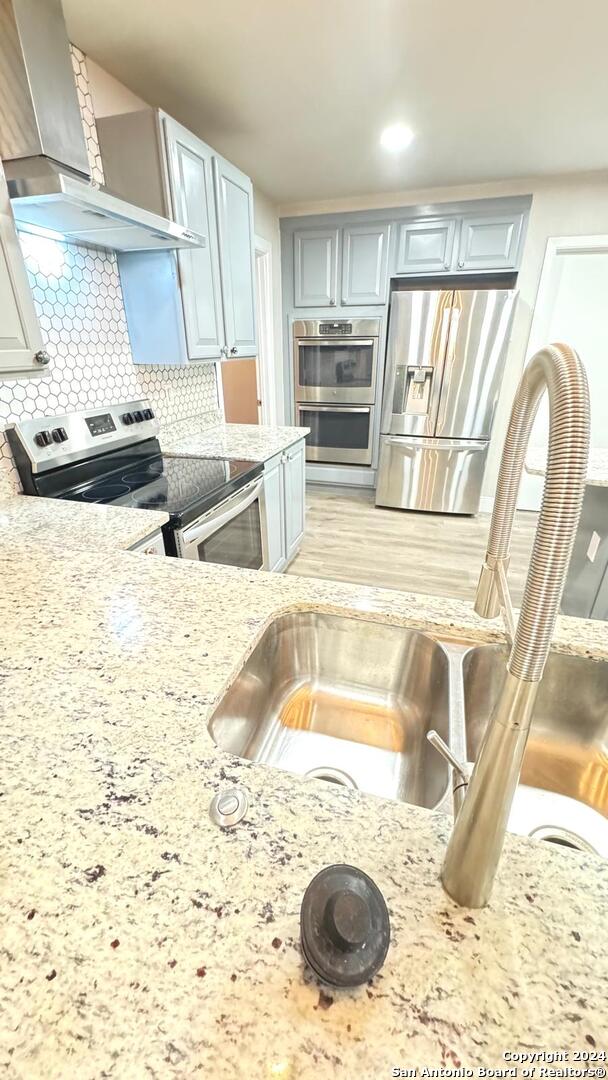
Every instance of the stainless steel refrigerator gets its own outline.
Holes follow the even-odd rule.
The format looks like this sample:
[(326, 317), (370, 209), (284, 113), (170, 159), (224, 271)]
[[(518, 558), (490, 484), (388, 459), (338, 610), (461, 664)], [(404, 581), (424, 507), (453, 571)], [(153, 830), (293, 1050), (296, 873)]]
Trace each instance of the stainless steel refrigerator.
[(375, 505), (447, 513), (474, 514), (478, 511), (490, 437), (501, 382), (517, 293), (504, 289), (452, 290), (437, 291), (400, 291), (392, 293), (381, 422), (380, 452)]

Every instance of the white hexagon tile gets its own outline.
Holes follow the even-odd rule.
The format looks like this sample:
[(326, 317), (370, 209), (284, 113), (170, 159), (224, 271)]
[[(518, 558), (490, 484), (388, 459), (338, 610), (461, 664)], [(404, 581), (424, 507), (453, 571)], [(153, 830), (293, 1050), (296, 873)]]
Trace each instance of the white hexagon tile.
[(23, 233), (20, 238), (42, 332), (51, 360), (50, 372), (40, 377), (18, 380), (0, 380), (0, 492), (19, 490), (18, 478), (3, 431), (7, 424), (25, 417), (50, 415), (142, 397), (149, 399), (161, 422), (168, 423), (191, 416), (214, 413), (218, 407), (215, 367), (211, 364), (183, 368), (135, 365), (132, 360), (116, 258), (109, 252), (60, 242)]

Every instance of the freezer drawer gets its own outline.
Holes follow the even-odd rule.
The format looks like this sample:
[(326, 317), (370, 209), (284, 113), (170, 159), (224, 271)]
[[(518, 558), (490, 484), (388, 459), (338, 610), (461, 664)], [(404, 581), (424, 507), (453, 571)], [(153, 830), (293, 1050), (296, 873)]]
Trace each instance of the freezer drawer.
[(394, 436), (381, 436), (376, 496), (376, 505), (415, 510), (462, 514), (475, 514), (478, 510), (489, 441), (473, 441), (423, 438), (411, 439)]

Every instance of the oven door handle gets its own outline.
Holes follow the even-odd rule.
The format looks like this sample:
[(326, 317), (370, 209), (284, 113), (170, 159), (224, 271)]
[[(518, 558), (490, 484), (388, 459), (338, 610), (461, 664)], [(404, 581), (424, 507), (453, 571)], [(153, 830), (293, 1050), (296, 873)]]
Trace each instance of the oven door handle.
[(331, 338), (318, 338), (296, 339), (296, 347), (335, 348), (337, 343), (343, 343), (344, 345), (359, 346), (368, 346), (373, 347), (377, 339), (373, 338), (350, 338), (342, 335)]
[(334, 405), (316, 405), (312, 404), (308, 405), (298, 403), (297, 407), (300, 412), (323, 412), (327, 411), (345, 413), (369, 413), (373, 407), (372, 405), (351, 407), (351, 406), (338, 404)]
[(206, 539), (224, 525), (250, 506), (260, 495), (263, 485), (263, 477), (251, 482), (242, 489), (226, 500), (214, 511), (210, 511), (191, 525), (184, 529), (181, 535), (182, 542), (188, 546)]

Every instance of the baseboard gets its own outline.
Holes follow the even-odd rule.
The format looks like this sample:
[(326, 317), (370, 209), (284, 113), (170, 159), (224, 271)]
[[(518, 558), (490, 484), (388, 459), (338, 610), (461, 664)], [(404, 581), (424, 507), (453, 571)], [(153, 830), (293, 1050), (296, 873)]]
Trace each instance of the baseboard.
[(342, 486), (375, 487), (376, 470), (368, 467), (342, 466), (331, 466), (324, 464), (318, 464), (307, 462), (306, 467), (306, 478), (308, 482), (330, 484)]
[(494, 504), (494, 498), (490, 496), (481, 496), (480, 500), (479, 511), (481, 513), (487, 513), (491, 514), (493, 510)]

